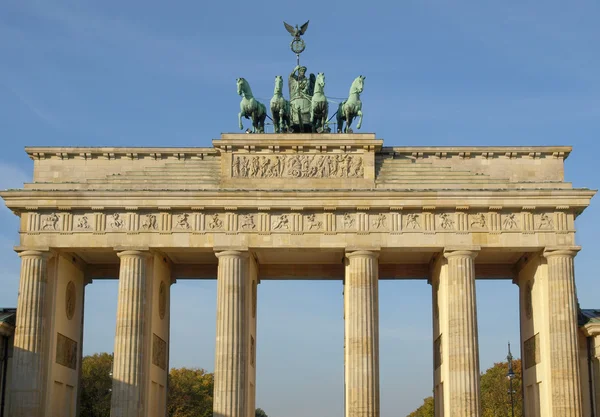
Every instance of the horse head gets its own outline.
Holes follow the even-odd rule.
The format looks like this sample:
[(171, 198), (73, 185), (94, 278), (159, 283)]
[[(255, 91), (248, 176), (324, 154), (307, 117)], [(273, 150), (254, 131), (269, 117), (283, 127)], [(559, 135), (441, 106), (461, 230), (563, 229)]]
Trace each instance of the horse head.
[(283, 79), (281, 75), (277, 75), (276, 77), (275, 75), (275, 83), (274, 94), (276, 95), (281, 94), (283, 86)]
[(238, 78), (236, 79), (237, 85), (237, 94), (241, 96), (251, 97), (252, 95), (250, 87), (248, 82), (243, 78)]
[(363, 92), (364, 86), (364, 81), (366, 77), (361, 75), (359, 75), (353, 82), (350, 89), (350, 95), (355, 94), (360, 94)]
[(314, 92), (313, 94), (319, 93), (323, 93), (324, 92), (325, 82), (325, 74), (323, 73), (318, 73), (316, 77), (315, 76), (314, 87)]

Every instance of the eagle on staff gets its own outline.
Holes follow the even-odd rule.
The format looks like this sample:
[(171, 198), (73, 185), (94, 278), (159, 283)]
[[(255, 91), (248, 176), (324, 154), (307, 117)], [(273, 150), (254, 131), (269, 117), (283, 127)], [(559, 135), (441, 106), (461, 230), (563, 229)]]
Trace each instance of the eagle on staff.
[(284, 21), (284, 25), (287, 31), (293, 36), (295, 40), (299, 40), (301, 36), (305, 33), (308, 27), (309, 21), (303, 24), (299, 29), (297, 24), (295, 27), (289, 24)]

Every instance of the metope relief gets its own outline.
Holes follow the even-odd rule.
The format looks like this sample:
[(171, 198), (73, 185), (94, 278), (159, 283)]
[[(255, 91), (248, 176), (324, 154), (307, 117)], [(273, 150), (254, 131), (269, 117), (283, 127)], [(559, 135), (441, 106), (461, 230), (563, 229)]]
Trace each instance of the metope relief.
[(440, 225), (442, 229), (446, 230), (450, 230), (454, 229), (455, 222), (451, 213), (443, 213), (439, 215), (440, 219)]
[(421, 215), (414, 213), (410, 213), (406, 215), (406, 229), (411, 230), (419, 230), (423, 227), (421, 227), (420, 219)]
[(476, 229), (487, 229), (487, 220), (485, 214), (481, 213), (477, 214), (475, 214), (470, 216), (470, 224), (471, 228)]
[(60, 219), (58, 215), (59, 214), (53, 213), (42, 217), (42, 223), (41, 230), (46, 231), (55, 231), (59, 230), (58, 225)]
[(158, 228), (157, 216), (154, 214), (146, 214), (143, 221), (142, 225), (142, 229), (145, 230), (151, 231), (152, 230), (157, 230)]
[(341, 222), (343, 229), (343, 230), (347, 231), (354, 230), (356, 226), (356, 215), (353, 213), (345, 213), (342, 217), (342, 222)]
[(314, 214), (310, 214), (305, 217), (305, 226), (307, 230), (312, 231), (318, 231), (323, 229), (323, 222), (320, 220), (318, 220), (316, 214), (312, 213)]
[(541, 214), (538, 221), (537, 228), (540, 230), (553, 230), (554, 228), (554, 223), (552, 217), (548, 214), (545, 213)]
[(218, 230), (223, 229), (224, 223), (217, 212), (209, 217), (208, 224), (208, 228), (212, 230)]
[(125, 224), (125, 220), (123, 215), (119, 213), (114, 213), (109, 216), (108, 225), (112, 230), (118, 231), (125, 230), (126, 226)]
[(84, 231), (88, 231), (92, 229), (92, 227), (90, 223), (90, 216), (88, 215), (80, 215), (82, 216), (77, 216), (74, 218), (74, 222), (75, 230)]
[(362, 156), (349, 154), (314, 155), (308, 154), (301, 154), (297, 155), (233, 155), (231, 176), (235, 178), (351, 178), (364, 178), (364, 164)]
[(376, 215), (371, 219), (371, 225), (374, 230), (382, 230), (387, 229), (387, 218), (386, 214), (382, 213), (380, 213)]
[(505, 230), (515, 230), (519, 228), (519, 226), (516, 213), (508, 213), (510, 214), (503, 215), (502, 218), (502, 228)]
[(274, 216), (272, 219), (272, 230), (284, 230), (289, 231), (290, 229), (289, 218), (287, 214), (283, 214), (278, 216)]
[(191, 226), (189, 222), (189, 214), (187, 213), (183, 213), (178, 215), (176, 219), (175, 228), (181, 230), (190, 230)]
[(240, 229), (244, 231), (251, 231), (256, 229), (255, 216), (252, 214), (244, 214), (240, 216)]

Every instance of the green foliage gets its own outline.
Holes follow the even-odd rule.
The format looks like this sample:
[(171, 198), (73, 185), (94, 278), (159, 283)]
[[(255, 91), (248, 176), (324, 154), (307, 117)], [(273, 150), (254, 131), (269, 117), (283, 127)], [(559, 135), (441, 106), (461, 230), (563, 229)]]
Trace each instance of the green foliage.
[(255, 417), (268, 417), (268, 416), (264, 410), (260, 408), (256, 408), (255, 413)]
[(112, 379), (111, 375), (113, 360), (113, 354), (101, 353), (84, 357), (82, 361), (81, 402), (80, 417), (110, 417), (110, 408)]
[(168, 417), (212, 417), (213, 413), (213, 398), (214, 378), (212, 373), (207, 373), (204, 369), (172, 368), (169, 374), (168, 409)]
[(428, 397), (424, 399), (424, 403), (417, 409), (407, 416), (408, 417), (434, 417), (434, 401), (433, 397)]
[[(512, 416), (511, 412), (510, 391), (510, 382), (507, 377), (508, 369), (508, 362), (496, 363), (483, 374), (480, 379), (481, 391), (482, 417), (508, 417)], [(522, 406), (523, 402), (521, 384), (522, 378), (521, 359), (513, 360), (513, 371), (515, 374), (513, 381), (514, 417), (522, 417)], [(433, 397), (428, 397), (424, 399), (424, 404), (406, 417), (434, 417), (434, 401)]]
[[(482, 417), (507, 417), (511, 416), (510, 383), (507, 377), (508, 369), (508, 362), (496, 363), (483, 374), (480, 381), (481, 389)], [(522, 379), (521, 368), (521, 360), (513, 360), (513, 370), (515, 374), (513, 381), (513, 393), (515, 417), (522, 417), (522, 402), (523, 404), (521, 384)]]

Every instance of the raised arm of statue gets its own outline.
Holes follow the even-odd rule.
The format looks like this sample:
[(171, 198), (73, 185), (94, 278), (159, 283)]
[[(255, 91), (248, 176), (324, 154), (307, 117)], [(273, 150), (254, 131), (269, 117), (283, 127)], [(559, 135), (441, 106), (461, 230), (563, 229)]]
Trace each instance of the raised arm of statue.
[(290, 74), (289, 79), (294, 78), (294, 79), (296, 78), (296, 74), (298, 71), (300, 67), (301, 66), (297, 65)]

